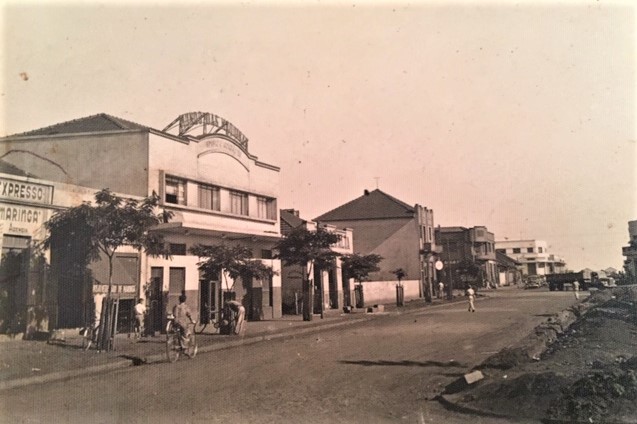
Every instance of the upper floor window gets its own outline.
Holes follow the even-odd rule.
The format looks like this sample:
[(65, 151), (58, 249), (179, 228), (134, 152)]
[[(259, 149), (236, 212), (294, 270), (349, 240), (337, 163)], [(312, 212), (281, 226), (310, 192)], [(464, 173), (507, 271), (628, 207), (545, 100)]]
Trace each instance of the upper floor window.
[(535, 250), (531, 247), (528, 247), (530, 248), (527, 248), (527, 253), (533, 253), (534, 251)]
[(186, 244), (183, 244), (171, 243), (169, 245), (170, 254), (173, 255), (187, 255)]
[(538, 247), (538, 251), (539, 253), (543, 253), (543, 248), (542, 247)]
[(242, 215), (248, 215), (248, 195), (244, 193), (234, 191), (230, 191), (230, 209), (231, 213)]
[(513, 252), (514, 254), (518, 253), (517, 254), (521, 253), (521, 249), (519, 248), (513, 248)]
[(205, 209), (219, 211), (220, 209), (220, 189), (217, 187), (200, 184), (198, 187), (198, 207)]
[(340, 234), (339, 233), (340, 237), (338, 241), (335, 245), (337, 247), (347, 249), (350, 247), (349, 244), (349, 238), (345, 235), (347, 234)]
[(276, 220), (276, 200), (274, 199), (262, 197), (257, 197), (257, 217), (265, 219)]
[(184, 180), (172, 177), (166, 177), (165, 186), (165, 202), (168, 203), (183, 205), (186, 205), (186, 183)]

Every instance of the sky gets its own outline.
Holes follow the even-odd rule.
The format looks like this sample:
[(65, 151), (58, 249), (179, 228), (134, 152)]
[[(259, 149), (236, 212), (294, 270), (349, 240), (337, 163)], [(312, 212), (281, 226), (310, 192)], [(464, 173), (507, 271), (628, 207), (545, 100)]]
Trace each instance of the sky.
[(295, 208), (308, 220), (377, 188), (409, 204), (419, 204), (434, 210), (435, 226), (485, 226), (500, 240), (531, 239), (546, 240), (550, 252), (564, 258), (569, 269), (622, 267), (621, 247), (628, 244), (628, 221), (637, 219), (637, 137), (635, 133), (635, 6), (622, 1), (519, 2), (396, 2), (292, 1), (106, 2), (0, 1), (0, 76), (0, 137), (104, 112), (161, 130), (183, 112), (210, 112), (229, 120), (249, 138), (249, 151), (262, 161), (281, 167), (280, 208)]

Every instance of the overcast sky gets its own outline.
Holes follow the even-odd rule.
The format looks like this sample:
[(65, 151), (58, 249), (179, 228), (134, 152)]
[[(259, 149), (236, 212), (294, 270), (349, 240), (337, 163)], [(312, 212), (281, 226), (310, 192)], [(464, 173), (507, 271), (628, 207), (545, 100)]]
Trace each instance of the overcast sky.
[(249, 150), (261, 160), (281, 167), (280, 207), (300, 209), (302, 217), (313, 218), (377, 187), (401, 200), (434, 209), (435, 225), (486, 226), (500, 239), (546, 239), (551, 252), (563, 257), (570, 269), (622, 267), (621, 247), (628, 243), (627, 221), (637, 219), (635, 104), (635, 9), (630, 2), (585, 1), (560, 3), (396, 2), (287, 2), (267, 3), (198, 2), (185, 5), (167, 2), (151, 7), (148, 3), (32, 2), (27, 6), (5, 1), (2, 12), (0, 135), (16, 133), (102, 112), (161, 129), (182, 113), (193, 111), (211, 112), (229, 120), (250, 139)]

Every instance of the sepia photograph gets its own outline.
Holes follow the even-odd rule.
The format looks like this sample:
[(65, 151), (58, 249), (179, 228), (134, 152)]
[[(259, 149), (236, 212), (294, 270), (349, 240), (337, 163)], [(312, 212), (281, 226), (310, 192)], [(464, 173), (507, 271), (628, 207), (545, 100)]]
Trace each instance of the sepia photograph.
[(636, 3), (628, 0), (413, 0), (187, 0), (0, 0), (0, 423), (181, 423), (380, 424), (637, 423), (637, 264)]

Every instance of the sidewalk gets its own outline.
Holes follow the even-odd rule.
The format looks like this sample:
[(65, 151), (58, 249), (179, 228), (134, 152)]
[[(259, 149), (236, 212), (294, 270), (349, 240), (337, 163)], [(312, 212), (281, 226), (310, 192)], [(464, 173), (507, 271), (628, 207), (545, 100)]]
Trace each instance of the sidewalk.
[[(63, 342), (49, 343), (42, 341), (9, 340), (0, 343), (0, 390), (54, 381), (133, 366), (166, 361), (165, 350), (165, 335), (161, 334), (154, 337), (146, 337), (136, 342), (130, 334), (117, 334), (114, 343), (114, 350), (100, 353), (95, 350), (83, 351), (78, 329), (65, 330)], [(283, 317), (277, 320), (247, 322), (246, 334), (241, 337), (215, 334), (213, 328), (196, 337), (200, 353), (254, 344), (263, 341), (311, 333), (370, 320), (388, 314), (399, 314), (417, 311), (424, 307), (440, 306), (464, 300), (463, 298), (454, 298), (451, 302), (435, 299), (433, 304), (428, 304), (422, 299), (412, 300), (399, 308), (394, 305), (384, 305), (384, 312), (366, 313), (366, 309), (356, 309), (351, 313), (344, 313), (339, 310), (329, 310), (325, 312), (323, 320), (316, 314), (311, 321), (303, 321), (300, 315)]]

